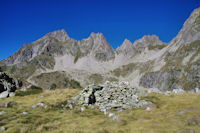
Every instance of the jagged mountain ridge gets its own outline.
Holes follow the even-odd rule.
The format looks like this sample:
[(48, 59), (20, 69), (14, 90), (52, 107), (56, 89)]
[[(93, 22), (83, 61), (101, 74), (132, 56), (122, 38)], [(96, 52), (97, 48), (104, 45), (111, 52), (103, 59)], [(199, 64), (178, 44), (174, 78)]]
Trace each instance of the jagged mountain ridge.
[[(139, 87), (164, 89), (183, 88), (182, 82), (168, 82), (175, 78), (182, 80), (186, 80), (191, 67), (197, 66), (194, 71), (194, 75), (198, 77), (199, 75), (199, 44), (200, 34), (199, 30), (200, 25), (199, 20), (200, 9), (198, 7), (190, 16), (177, 36), (168, 44), (164, 43), (155, 35), (147, 35), (136, 41), (132, 44), (129, 40), (125, 39), (122, 45), (115, 51), (106, 40), (102, 33), (93, 33), (86, 39), (79, 41), (70, 38), (65, 30), (56, 31), (48, 34), (33, 43), (24, 45), (21, 49), (7, 59), (1, 62), (7, 65), (7, 71), (34, 84), (38, 84), (33, 79), (37, 76), (43, 73), (50, 73), (59, 71), (67, 74), (65, 75), (80, 82), (82, 86), (95, 82), (102, 82), (106, 80), (126, 80), (132, 83), (132, 85)], [(191, 88), (199, 87), (199, 79), (195, 77), (195, 82), (193, 78), (189, 78), (194, 81), (196, 85)], [(193, 65), (189, 59), (194, 57), (196, 61), (193, 60)], [(193, 51), (193, 55), (189, 54)], [(184, 78), (184, 71), (186, 75)]]
[(154, 88), (164, 89), (168, 88), (169, 89), (182, 88), (188, 90), (194, 88), (199, 88), (200, 86), (200, 31), (200, 8), (194, 10), (188, 19), (187, 19), (182, 28), (176, 37), (171, 41), (167, 47), (160, 51), (160, 57), (156, 59), (156, 63), (161, 63), (160, 68), (159, 70), (149, 72), (142, 77), (140, 81), (140, 84), (145, 87), (149, 88), (156, 87)]

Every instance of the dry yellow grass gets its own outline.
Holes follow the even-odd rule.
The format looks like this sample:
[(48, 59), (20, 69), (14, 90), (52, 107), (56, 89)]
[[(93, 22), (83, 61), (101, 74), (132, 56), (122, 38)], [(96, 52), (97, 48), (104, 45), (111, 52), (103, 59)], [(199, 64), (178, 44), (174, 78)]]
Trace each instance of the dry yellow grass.
[[(60, 89), (53, 91), (45, 91), (39, 94), (24, 96), (18, 96), (10, 98), (0, 100), (0, 104), (7, 101), (15, 101), (16, 105), (10, 108), (0, 108), (0, 111), (5, 111), (6, 113), (0, 116), (0, 126), (4, 126), (8, 129), (4, 133), (83, 133), (97, 133), (156, 133), (177, 133), (175, 132), (185, 133), (189, 132), (193, 130), (196, 133), (200, 132), (200, 120), (191, 121), (195, 118), (200, 117), (200, 94), (189, 94), (166, 96), (158, 94), (152, 94), (144, 98), (151, 100), (159, 107), (151, 111), (147, 111), (142, 109), (132, 109), (124, 111), (120, 113), (113, 111), (119, 116), (119, 120), (113, 122), (112, 119), (105, 115), (97, 109), (87, 109), (82, 112), (78, 110), (63, 109), (61, 106), (57, 106), (61, 103), (74, 96), (81, 90), (79, 89)], [(40, 107), (36, 108), (32, 108), (32, 105), (39, 102), (44, 102), (47, 106), (46, 108)], [(178, 113), (183, 110), (185, 111), (182, 115)], [(28, 114), (24, 116), (23, 112), (28, 112)]]

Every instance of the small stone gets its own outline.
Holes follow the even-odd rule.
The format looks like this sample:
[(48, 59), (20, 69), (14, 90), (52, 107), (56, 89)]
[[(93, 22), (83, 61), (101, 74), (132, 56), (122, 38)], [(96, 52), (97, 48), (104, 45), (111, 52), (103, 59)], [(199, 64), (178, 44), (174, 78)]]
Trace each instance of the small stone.
[(104, 114), (105, 116), (107, 114), (107, 110), (104, 108), (100, 110), (105, 113)]
[(9, 92), (7, 91), (3, 91), (5, 92), (0, 93), (0, 99), (3, 98), (7, 98), (9, 96)]
[(1, 111), (0, 114), (1, 115), (5, 114), (6, 112), (5, 111)]
[(173, 89), (172, 93), (173, 92), (175, 94), (183, 94), (185, 91), (182, 89)]
[(81, 111), (84, 111), (85, 109), (85, 107), (81, 107)]
[(14, 92), (10, 92), (9, 95), (9, 97), (14, 97), (15, 95), (15, 93)]
[(149, 111), (152, 109), (149, 107), (147, 107), (146, 110)]
[(164, 95), (169, 96), (173, 93), (170, 91), (166, 91), (164, 94)]
[(195, 93), (199, 93), (199, 91), (200, 93), (199, 88), (195, 88)]
[(23, 112), (24, 115), (27, 115), (29, 113), (27, 112)]
[(112, 119), (112, 121), (115, 121), (119, 119), (118, 116), (114, 115)]
[(110, 113), (109, 112), (108, 117), (112, 117), (116, 114), (113, 113)]
[(44, 107), (46, 105), (43, 103), (38, 103), (34, 105), (32, 105), (32, 108), (40, 107)]
[(67, 106), (71, 109), (73, 109), (73, 105), (71, 104), (70, 104)]
[(0, 129), (1, 131), (5, 131), (6, 129), (3, 125)]
[(152, 104), (147, 104), (149, 105), (144, 105), (143, 108), (144, 109), (148, 111), (150, 111), (156, 108), (156, 105)]
[(180, 115), (184, 114), (184, 110), (182, 110), (177, 113)]

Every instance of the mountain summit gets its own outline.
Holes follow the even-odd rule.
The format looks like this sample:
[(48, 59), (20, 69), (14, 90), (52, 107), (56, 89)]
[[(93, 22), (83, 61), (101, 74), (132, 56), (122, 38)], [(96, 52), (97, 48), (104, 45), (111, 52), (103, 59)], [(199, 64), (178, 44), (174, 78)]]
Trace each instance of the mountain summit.
[(117, 50), (117, 53), (121, 54), (119, 53), (121, 53), (127, 56), (130, 56), (131, 57), (136, 54), (136, 50), (132, 43), (127, 39), (125, 39), (121, 46), (117, 48), (116, 52)]

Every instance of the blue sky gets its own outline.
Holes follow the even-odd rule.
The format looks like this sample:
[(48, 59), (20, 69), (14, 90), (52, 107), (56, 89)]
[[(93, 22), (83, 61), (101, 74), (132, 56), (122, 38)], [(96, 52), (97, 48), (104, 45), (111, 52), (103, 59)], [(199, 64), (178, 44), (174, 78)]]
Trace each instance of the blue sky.
[(110, 44), (115, 48), (119, 46), (123, 41), (126, 38), (133, 42), (145, 35), (154, 34), (158, 35), (161, 40), (168, 43), (178, 32), (187, 18), (194, 9), (200, 7), (200, 0), (0, 0), (0, 44), (1, 46), (0, 59), (4, 59), (11, 55), (24, 45), (24, 43), (30, 43), (42, 37), (47, 33), (60, 29), (65, 29), (71, 38), (78, 40), (80, 40), (89, 36), (91, 32), (102, 32)]

